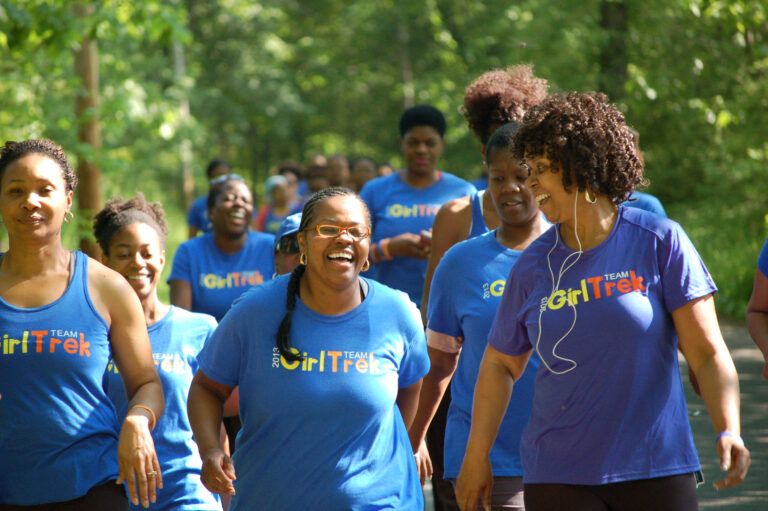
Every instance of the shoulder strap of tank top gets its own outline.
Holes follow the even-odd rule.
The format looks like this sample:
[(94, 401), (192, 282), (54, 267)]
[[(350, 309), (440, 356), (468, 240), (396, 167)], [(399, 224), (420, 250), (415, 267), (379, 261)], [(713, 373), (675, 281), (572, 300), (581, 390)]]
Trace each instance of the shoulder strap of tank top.
[(483, 215), (483, 196), (486, 190), (483, 190), (478, 192), (471, 197), (472, 223), (470, 227), (470, 233), (477, 231), (478, 232), (483, 232), (485, 225), (485, 221)]

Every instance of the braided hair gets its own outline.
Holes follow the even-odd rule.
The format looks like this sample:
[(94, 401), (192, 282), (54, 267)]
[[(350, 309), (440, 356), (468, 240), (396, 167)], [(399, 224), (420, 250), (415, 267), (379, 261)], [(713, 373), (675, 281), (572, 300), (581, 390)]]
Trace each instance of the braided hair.
[[(282, 357), (291, 362), (302, 361), (303, 357), (290, 349), (289, 342), (293, 313), (299, 293), (301, 279), (306, 270), (305, 264), (299, 264), (291, 274), (287, 289), (286, 304), (286, 312), (280, 323), (276, 336), (276, 345)], [(313, 194), (304, 205), (298, 233), (303, 231), (314, 221), (316, 205), (326, 200), (335, 197), (355, 197), (363, 206), (370, 225), (370, 214), (366, 205), (356, 193), (349, 189), (341, 187), (331, 187), (319, 191)]]

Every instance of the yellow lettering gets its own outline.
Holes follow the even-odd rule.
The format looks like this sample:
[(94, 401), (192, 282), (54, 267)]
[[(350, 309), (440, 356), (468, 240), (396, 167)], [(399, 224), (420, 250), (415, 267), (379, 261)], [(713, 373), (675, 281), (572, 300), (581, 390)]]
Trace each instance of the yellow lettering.
[(491, 283), (490, 288), (490, 292), (493, 296), (497, 297), (502, 296), (503, 292), (504, 292), (506, 280), (500, 279)]

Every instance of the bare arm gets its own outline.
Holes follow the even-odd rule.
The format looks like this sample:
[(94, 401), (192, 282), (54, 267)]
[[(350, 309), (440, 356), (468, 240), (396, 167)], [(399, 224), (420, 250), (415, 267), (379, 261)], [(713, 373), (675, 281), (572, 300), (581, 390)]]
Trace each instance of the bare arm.
[(690, 302), (672, 312), (672, 316), (679, 339), (679, 346), (698, 381), (702, 396), (711, 418), (716, 433), (730, 432), (718, 437), (717, 450), (720, 457), (721, 469), (727, 471), (726, 478), (715, 483), (716, 489), (723, 489), (740, 484), (746, 475), (751, 461), (749, 452), (740, 437), (740, 401), (738, 376), (729, 352), (721, 334), (716, 315), (713, 296), (709, 295)]
[(419, 394), (421, 386), (421, 379), (418, 382), (407, 387), (400, 387), (396, 398), (396, 403), (399, 409), (407, 430), (409, 428), (415, 416), (418, 403)]
[(531, 351), (517, 356), (506, 355), (488, 346), (485, 351), (481, 364), (473, 400), (472, 420), (470, 434), (464, 459), (457, 481), (456, 488), (457, 501), (462, 511), (475, 511), (480, 503), (487, 506), (490, 502), (492, 475), (489, 455), (510, 400), (514, 381), (520, 378), (527, 364)]
[(463, 197), (448, 202), (441, 207), (435, 217), (432, 229), (432, 241), (425, 278), (425, 282), (423, 290), (421, 308), (422, 320), (426, 326), (426, 314), (431, 283), (438, 264), (447, 250), (455, 244), (467, 238), (470, 232), (472, 216), (471, 203), (469, 197)]
[(768, 278), (759, 269), (756, 270), (752, 293), (748, 304), (747, 313), (747, 324), (749, 332), (754, 342), (763, 355), (765, 362), (762, 373), (763, 378), (768, 379)]
[(156, 500), (156, 490), (162, 487), (162, 476), (151, 433), (164, 409), (162, 386), (153, 361), (144, 314), (136, 294), (124, 278), (94, 261), (89, 261), (89, 280), (97, 306), (104, 314), (110, 324), (110, 343), (114, 358), (125, 386), (128, 401), (128, 412), (121, 429), (118, 446), (119, 482), (126, 481), (131, 500), (136, 505), (140, 503), (145, 507)]
[(207, 377), (202, 371), (198, 370), (190, 387), (187, 405), (189, 419), (203, 464), (201, 478), (204, 485), (212, 492), (234, 494), (235, 490), (232, 481), (236, 480), (235, 470), (231, 460), (227, 453), (227, 448), (223, 445), (221, 432), (224, 404), (230, 395), (233, 388), (214, 381)]
[(415, 418), (409, 430), (409, 436), (413, 452), (417, 454), (417, 464), (422, 485), (424, 484), (426, 478), (432, 476), (432, 465), (425, 441), (426, 434), (454, 373), (458, 362), (460, 352), (446, 352), (428, 346), (428, 351), (430, 359), (430, 371), (423, 379)]
[(423, 440), (454, 373), (459, 359), (459, 352), (448, 353), (428, 346), (428, 351), (430, 359), (430, 371), (423, 379), (415, 418), (409, 430), (412, 446), (415, 451)]
[(178, 307), (188, 310), (192, 310), (192, 288), (189, 282), (182, 280), (175, 279), (170, 281), (170, 299), (172, 304)]

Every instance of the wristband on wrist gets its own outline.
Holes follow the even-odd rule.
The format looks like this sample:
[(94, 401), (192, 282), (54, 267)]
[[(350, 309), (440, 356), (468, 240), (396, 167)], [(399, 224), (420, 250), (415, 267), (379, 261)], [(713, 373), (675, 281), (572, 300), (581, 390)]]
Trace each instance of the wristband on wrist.
[(157, 421), (155, 412), (149, 407), (145, 405), (141, 404), (136, 404), (131, 407), (130, 411), (137, 408), (147, 411), (150, 415), (150, 419), (149, 428), (151, 432), (154, 428)]
[(727, 430), (722, 430), (717, 436), (716, 441), (719, 441), (721, 438), (726, 437), (733, 437), (741, 439), (739, 435), (731, 431)]
[(388, 261), (393, 259), (393, 258), (389, 251), (388, 246), (390, 242), (390, 238), (384, 238), (379, 242), (379, 246), (381, 251), (384, 258), (384, 259)]

